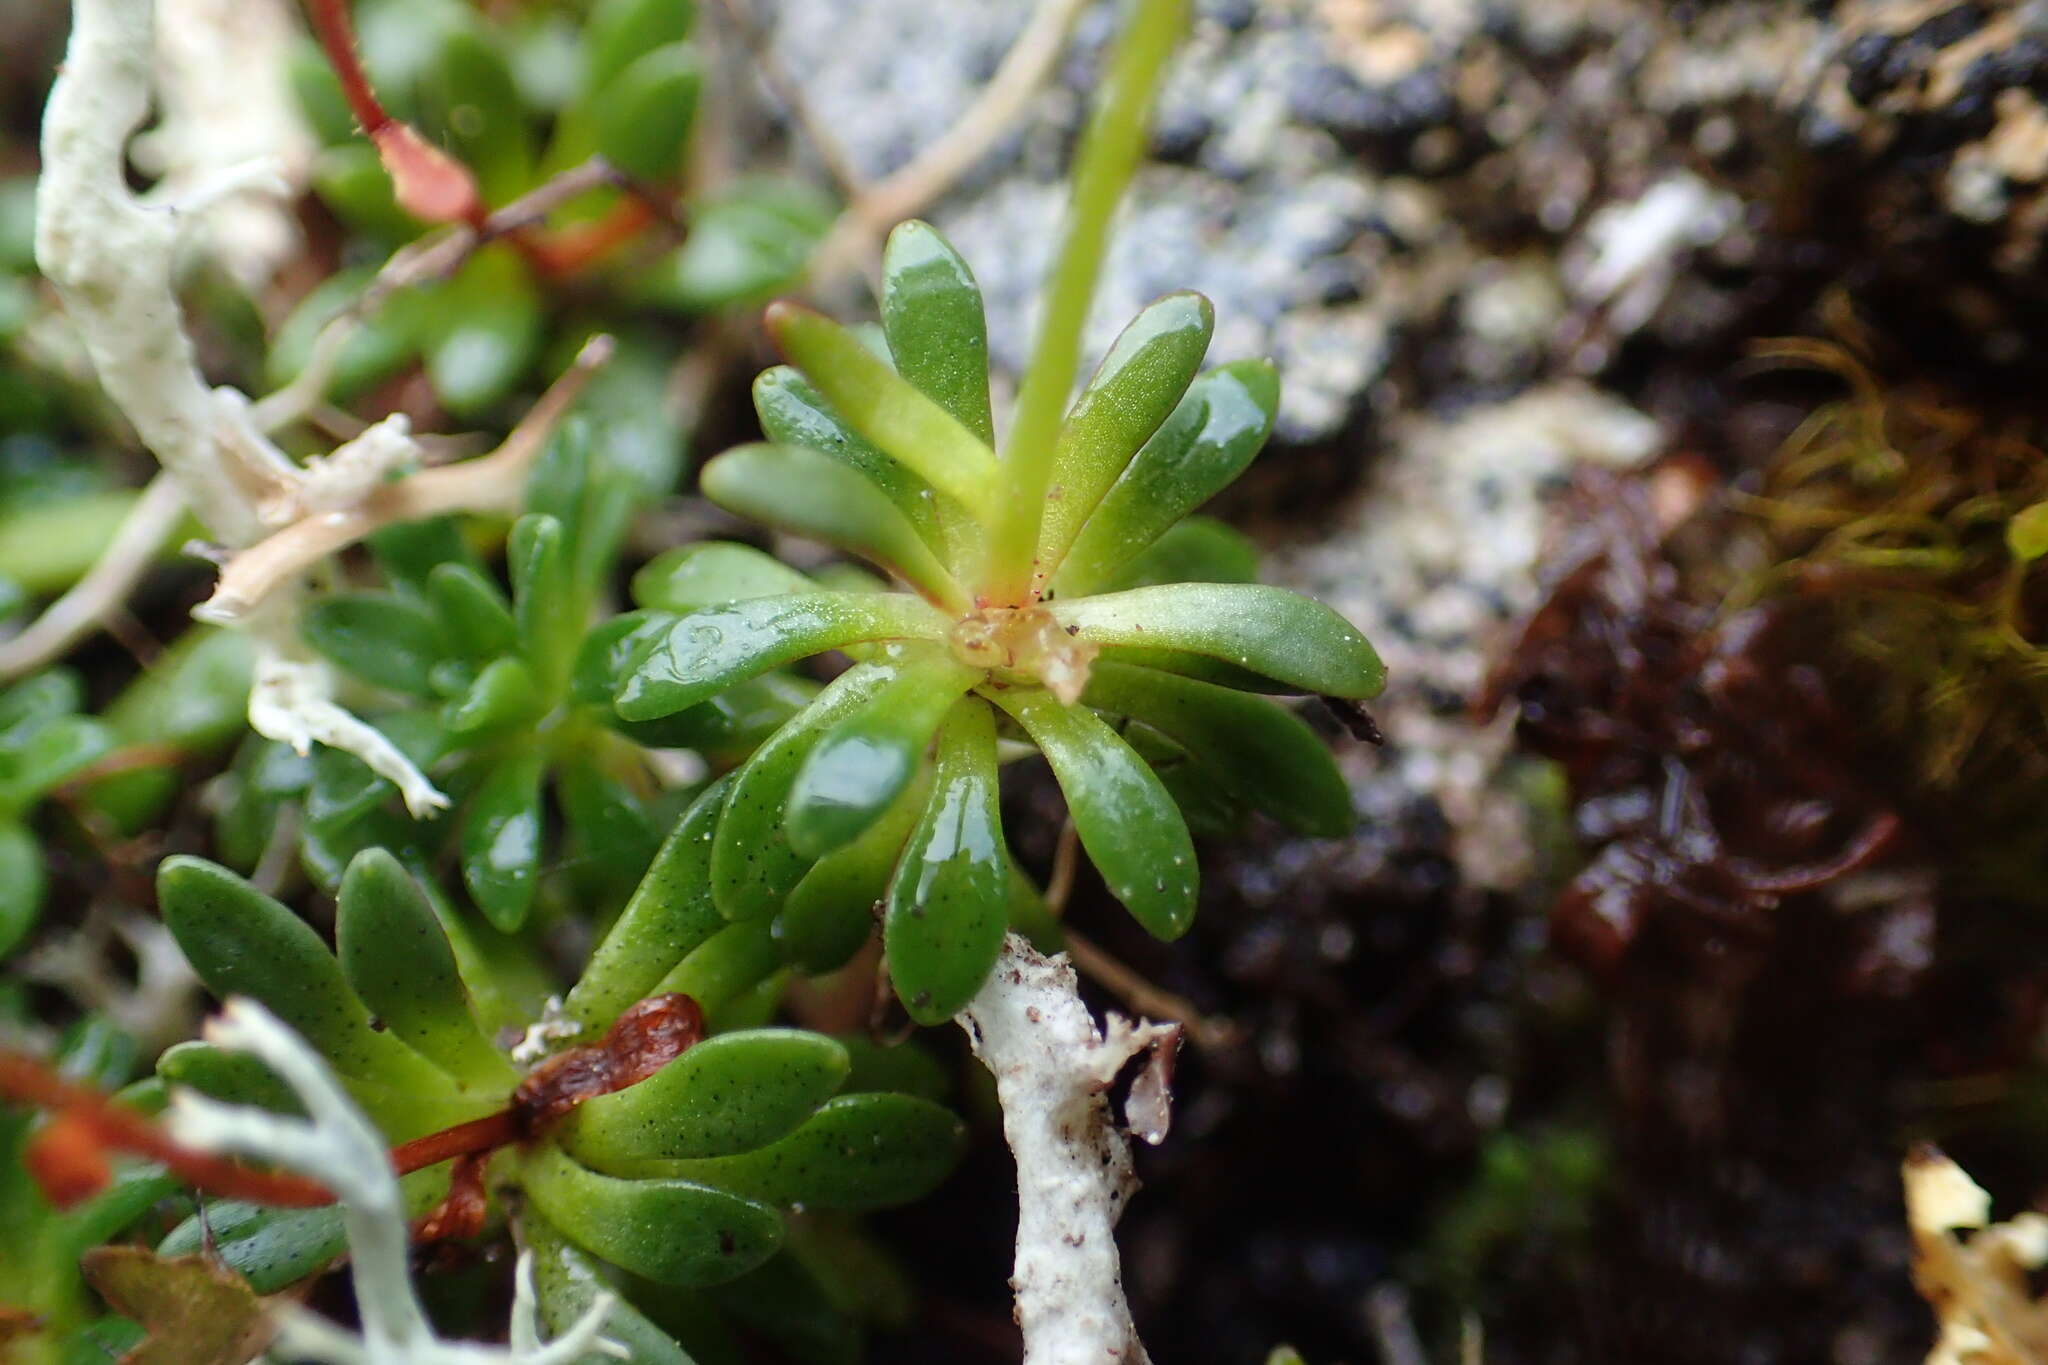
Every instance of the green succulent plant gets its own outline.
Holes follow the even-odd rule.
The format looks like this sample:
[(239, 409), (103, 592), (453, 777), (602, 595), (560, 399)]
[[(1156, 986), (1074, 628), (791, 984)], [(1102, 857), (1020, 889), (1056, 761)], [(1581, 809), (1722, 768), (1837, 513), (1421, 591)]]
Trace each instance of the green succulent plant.
[[(587, 1100), (557, 1124), (508, 1148), (491, 1169), (491, 1188), (587, 1258), (668, 1289), (704, 1289), (767, 1266), (785, 1240), (786, 1210), (866, 1210), (919, 1197), (945, 1176), (956, 1158), (963, 1130), (951, 1113), (924, 1096), (876, 1087), (857, 1074), (848, 1047), (826, 1036), (792, 1029), (739, 1027), (713, 1033), (640, 1082)], [(335, 950), (287, 908), (218, 865), (181, 856), (163, 864), (158, 890), (165, 921), (210, 991), (259, 999), (324, 1054), (357, 1101), (395, 1144), (499, 1112), (520, 1078), (471, 991), (459, 951), (423, 889), (390, 853), (372, 849), (351, 862), (337, 898)], [(673, 868), (656, 867), (620, 922), (635, 951), (597, 954), (571, 996), (596, 1034), (643, 994), (688, 993), (714, 1020), (745, 1014), (743, 994), (758, 978), (720, 969), (717, 924), (678, 901)], [(325, 1267), (346, 1245), (337, 1211), (214, 1204), (205, 1219), (222, 1260), (267, 1293)], [(203, 1043), (184, 1043), (162, 1055), (158, 1076), (231, 1101), (281, 1108), (290, 1096), (261, 1066)], [(408, 1197), (422, 1213), (446, 1191), (446, 1173), (432, 1166), (404, 1177)], [(160, 1249), (166, 1254), (194, 1251), (205, 1234), (196, 1217), (172, 1232)], [(667, 934), (659, 943), (642, 931), (658, 920)]]
[(284, 799), (304, 801), (305, 860), (323, 886), (334, 887), (349, 859), (366, 847), (387, 846), (421, 869), (452, 847), (469, 897), (495, 929), (508, 933), (523, 926), (537, 899), (543, 868), (567, 867), (577, 888), (599, 904), (616, 906), (647, 865), (676, 811), (648, 765), (647, 746), (677, 747), (736, 757), (803, 704), (814, 691), (792, 679), (769, 679), (685, 724), (634, 725), (618, 715), (579, 657), (602, 658), (620, 628), (601, 614), (627, 519), (650, 495), (645, 485), (596, 452), (601, 435), (574, 423), (546, 454), (531, 482), (527, 513), (512, 526), (505, 549), (511, 592), (504, 591), (449, 521), (396, 528), (375, 547), (388, 587), (323, 595), (305, 614), (307, 641), (359, 682), (408, 704), (379, 716), (379, 725), (453, 796), (452, 810), (420, 823), (401, 810), (394, 788), (352, 757), (326, 750), (307, 763), (272, 745), (251, 748), (223, 810), (224, 842), (252, 866)]
[(701, 489), (724, 508), (860, 556), (894, 582), (823, 587), (739, 546), (695, 546), (648, 567), (634, 586), (646, 616), (614, 689), (617, 712), (632, 723), (688, 716), (728, 690), (806, 657), (842, 650), (854, 663), (762, 745), (697, 812), (708, 830), (710, 901), (735, 923), (767, 922), (785, 943), (855, 941), (879, 903), (890, 977), (913, 1019), (935, 1023), (959, 1010), (987, 977), (1019, 897), (999, 813), (997, 772), (1005, 740), (1021, 740), (1048, 758), (1080, 841), (1114, 895), (1155, 936), (1175, 938), (1191, 923), (1198, 876), (1189, 825), (1160, 770), (1316, 833), (1342, 834), (1352, 822), (1348, 791), (1322, 744), (1298, 718), (1255, 693), (1308, 693), (1358, 701), (1380, 691), (1384, 669), (1362, 634), (1323, 604), (1255, 582), (1163, 582), (1220, 561), (1225, 577), (1248, 578), (1241, 543), (1187, 517), (1246, 468), (1269, 434), (1279, 392), (1272, 366), (1251, 360), (1200, 373), (1214, 324), (1209, 302), (1193, 292), (1165, 295), (1133, 319), (1070, 404), (1081, 339), (1113, 212), (1140, 154), (1151, 96), (1181, 20), (1174, 5), (1141, 7), (1078, 155), (1066, 237), (1049, 278), (1041, 331), (1000, 456), (989, 388), (987, 327), (980, 292), (966, 261), (928, 224), (899, 225), (884, 250), (879, 336), (864, 336), (793, 303), (770, 307), (767, 326), (789, 361), (756, 381), (755, 401), (768, 442), (724, 452), (702, 468)]
[[(702, 79), (693, 5), (672, 0), (601, 0), (578, 32), (541, 13), (494, 22), (451, 0), (374, 0), (355, 6), (364, 62), (390, 110), (469, 168), (486, 203), (499, 208), (597, 154), (666, 207), (678, 202)], [(756, 178), (740, 181), (674, 211), (688, 219), (688, 235), (650, 260), (640, 252), (628, 269), (597, 265), (598, 290), (586, 290), (568, 319), (546, 271), (514, 242), (479, 250), (453, 277), (392, 298), (346, 347), (335, 375), (335, 392), (352, 396), (418, 361), (442, 406), (462, 420), (486, 415), (548, 361), (548, 338), (561, 330), (589, 331), (592, 306), (655, 373), (668, 345), (628, 320), (694, 314), (761, 297), (795, 278), (830, 222), (830, 205), (794, 183)], [(390, 247), (414, 239), (424, 227), (398, 206), (390, 176), (358, 129), (331, 65), (309, 39), (293, 65), (301, 109), (324, 144), (313, 165), (313, 192), (357, 236)], [(272, 383), (284, 383), (304, 366), (319, 327), (367, 289), (375, 270), (350, 267), (309, 293), (281, 328), (267, 361)], [(628, 192), (609, 186), (580, 195), (552, 217), (574, 233), (631, 209)], [(658, 413), (658, 388), (641, 394), (638, 408)]]

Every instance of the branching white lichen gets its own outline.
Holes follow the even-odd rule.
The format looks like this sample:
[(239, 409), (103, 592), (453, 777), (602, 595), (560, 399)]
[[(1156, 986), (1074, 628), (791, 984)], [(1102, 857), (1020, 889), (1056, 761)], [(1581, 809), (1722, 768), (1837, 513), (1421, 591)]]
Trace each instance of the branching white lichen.
[[(289, 86), (289, 59), (298, 32), (287, 0), (158, 0), (155, 127), (134, 139), (135, 163), (159, 179), (153, 194), (190, 206), (226, 173), (258, 161), (268, 166), (287, 192), (306, 183), (318, 145)], [(199, 227), (214, 258), (248, 289), (263, 287), (302, 245), (295, 214), (280, 193), (243, 188), (224, 195)]]
[(1106, 1038), (1078, 995), (1076, 974), (1063, 956), (1044, 958), (1019, 936), (1010, 935), (986, 985), (956, 1018), (994, 1078), (1017, 1171), (1019, 1222), (1012, 1285), (1027, 1365), (1134, 1365), (1149, 1359), (1131, 1321), (1113, 1229), (1136, 1184), (1128, 1140), (1112, 1120), (1104, 1094), (1131, 1058), (1152, 1049), (1155, 1062), (1133, 1087), (1129, 1115), (1141, 1136), (1154, 1143), (1164, 1137), (1170, 1095), (1165, 1084), (1180, 1032), (1178, 1025), (1138, 1024), (1110, 1015)]
[(231, 1000), (204, 1033), (216, 1047), (254, 1054), (291, 1087), (307, 1110), (308, 1119), (286, 1117), (249, 1107), (228, 1105), (182, 1090), (174, 1092), (167, 1122), (176, 1140), (196, 1149), (255, 1158), (298, 1172), (332, 1189), (342, 1212), (362, 1330), (359, 1337), (289, 1301), (275, 1304), (278, 1330), (273, 1349), (280, 1358), (330, 1362), (334, 1365), (565, 1365), (594, 1350), (623, 1357), (627, 1352), (599, 1335), (614, 1298), (602, 1293), (584, 1316), (550, 1343), (541, 1344), (529, 1254), (518, 1265), (507, 1346), (440, 1339), (433, 1331), (408, 1278), (410, 1237), (402, 1194), (382, 1139), (317, 1055), (273, 1015), (251, 1000)]
[[(587, 348), (581, 364), (546, 396), (494, 457), (386, 481), (398, 468), (419, 463), (420, 450), (399, 418), (379, 424), (327, 457), (299, 467), (265, 433), (301, 414), (314, 391), (295, 387), (289, 402), (254, 405), (233, 389), (209, 389), (198, 369), (171, 284), (179, 235), (193, 200), (160, 203), (139, 198), (126, 185), (126, 147), (150, 107), (157, 57), (152, 0), (76, 0), (70, 44), (44, 118), (36, 245), (38, 265), (55, 287), (107, 392), (175, 483), (147, 494), (102, 563), (0, 657), (0, 666), (43, 663), (113, 611), (147, 566), (176, 516), (175, 492), (232, 553), (221, 588), (208, 605), (210, 618), (250, 630), (259, 645), (249, 718), (256, 731), (302, 750), (316, 742), (349, 751), (399, 787), (415, 816), (443, 807), (447, 798), (391, 743), (334, 702), (334, 675), (297, 642), (297, 588), (301, 575), (323, 556), (394, 520), (516, 504), (530, 462), (604, 347)], [(211, 165), (188, 195), (211, 200), (276, 176)], [(183, 96), (167, 92), (166, 114), (175, 113)], [(248, 18), (238, 7), (226, 16), (232, 27)], [(158, 147), (168, 167), (175, 147)]]

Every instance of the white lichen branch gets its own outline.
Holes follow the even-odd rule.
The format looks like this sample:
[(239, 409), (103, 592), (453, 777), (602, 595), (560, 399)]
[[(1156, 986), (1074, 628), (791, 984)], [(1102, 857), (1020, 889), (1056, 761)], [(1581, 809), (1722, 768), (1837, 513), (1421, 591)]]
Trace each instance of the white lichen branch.
[(1109, 1017), (1106, 1038), (1078, 995), (1076, 974), (1063, 955), (1047, 959), (1014, 933), (1008, 939), (987, 983), (956, 1019), (996, 1083), (1007, 1139), (1017, 1166), (1019, 1221), (1012, 1285), (1027, 1365), (1138, 1365), (1149, 1360), (1130, 1317), (1113, 1229), (1136, 1185), (1128, 1138), (1113, 1121), (1105, 1093), (1132, 1057), (1151, 1049), (1155, 1061), (1133, 1090), (1130, 1116), (1143, 1137), (1154, 1143), (1164, 1136), (1169, 1098), (1165, 1082), (1180, 1028)]
[(584, 1316), (550, 1343), (541, 1344), (529, 1254), (522, 1254), (517, 1269), (508, 1346), (445, 1340), (434, 1334), (409, 1276), (410, 1237), (404, 1201), (383, 1140), (318, 1056), (280, 1021), (252, 1000), (236, 999), (204, 1031), (216, 1047), (255, 1055), (291, 1087), (309, 1115), (300, 1119), (218, 1102), (179, 1088), (173, 1095), (167, 1123), (177, 1141), (200, 1150), (253, 1158), (298, 1172), (328, 1187), (337, 1196), (346, 1234), (362, 1333), (354, 1334), (288, 1300), (273, 1305), (279, 1331), (271, 1350), (281, 1359), (325, 1361), (335, 1365), (567, 1365), (594, 1350), (624, 1358), (626, 1350), (599, 1336), (615, 1297), (602, 1293)]
[[(493, 458), (390, 479), (422, 454), (401, 421), (374, 426), (327, 458), (296, 466), (265, 434), (299, 412), (312, 388), (259, 410), (234, 389), (209, 389), (197, 367), (172, 286), (183, 210), (139, 199), (126, 185), (126, 147), (150, 108), (156, 49), (152, 0), (76, 0), (71, 40), (44, 118), (36, 243), (37, 264), (55, 287), (106, 390), (207, 528), (247, 569), (209, 601), (211, 618), (251, 630), (258, 647), (250, 719), (257, 732), (302, 748), (316, 742), (347, 750), (398, 785), (416, 816), (446, 805), (446, 799), (401, 752), (334, 702), (332, 672), (306, 655), (297, 632), (299, 577), (321, 557), (392, 521), (515, 503), (521, 476), (585, 374), (592, 355), (540, 403)], [(145, 502), (154, 519), (131, 517), (113, 563), (100, 566), (68, 601), (65, 613), (15, 653), (29, 658), (111, 612), (149, 560), (142, 547), (167, 511), (166, 495)], [(197, 194), (252, 182), (236, 172)]]

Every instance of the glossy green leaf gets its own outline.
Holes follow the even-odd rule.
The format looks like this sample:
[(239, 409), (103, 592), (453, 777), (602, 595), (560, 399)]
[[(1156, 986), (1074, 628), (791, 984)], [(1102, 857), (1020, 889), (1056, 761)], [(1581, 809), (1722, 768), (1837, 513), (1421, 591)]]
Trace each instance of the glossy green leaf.
[(518, 1077), (485, 1035), (475, 1015), (448, 938), (420, 886), (387, 850), (373, 848), (358, 855), (346, 869), (337, 900), (337, 954), (350, 987), (379, 1023), (448, 1072), (475, 1085), (505, 1089)]
[(937, 1025), (955, 1014), (979, 990), (1002, 944), (1008, 917), (1008, 858), (1001, 827), (994, 718), (986, 703), (972, 696), (955, 703), (939, 736), (931, 795), (905, 850), (888, 893), (884, 940), (891, 981), (913, 1020)]
[(941, 653), (903, 660), (895, 676), (859, 708), (836, 723), (819, 740), (798, 771), (787, 803), (788, 836), (793, 849), (814, 860), (854, 840), (878, 819), (908, 785), (932, 737), (954, 701), (982, 676)]
[(980, 290), (967, 263), (936, 230), (915, 219), (895, 227), (884, 249), (881, 305), (882, 323), (896, 371), (992, 448), (994, 433), (989, 391), (986, 321)]
[(693, 749), (720, 767), (742, 761), (786, 722), (810, 704), (820, 689), (819, 683), (777, 671), (737, 683), (708, 700), (658, 720), (635, 722), (615, 720), (616, 727), (643, 746), (658, 748)]
[(795, 368), (785, 365), (765, 370), (753, 383), (754, 405), (764, 431), (771, 441), (819, 450), (860, 473), (870, 484), (882, 491), (932, 548), (947, 548), (957, 565), (960, 561), (955, 551), (964, 544), (963, 513), (949, 498), (943, 504), (933, 486), (909, 468), (884, 454), (832, 411), (821, 393)]
[(212, 748), (240, 735), (246, 728), (246, 708), (251, 668), (252, 646), (244, 633), (197, 626), (188, 630), (104, 710), (102, 717), (119, 743), (165, 742), (185, 748)]
[(1166, 295), (1147, 306), (1124, 330), (1068, 412), (1055, 446), (1051, 483), (1039, 537), (1040, 560), (1049, 575), (1111, 487), (1181, 401), (1197, 371), (1213, 330), (1213, 310), (1207, 299), (1190, 291)]
[(727, 925), (686, 956), (655, 986), (655, 993), (680, 992), (697, 1001), (715, 1028), (756, 1026), (774, 1009), (778, 991), (772, 981), (782, 966), (767, 918), (757, 918)]
[(1234, 481), (1262, 448), (1270, 432), (1279, 397), (1279, 380), (1270, 362), (1246, 361), (1224, 366), (1196, 379), (1179, 405), (1139, 451), (1087, 519), (1054, 575), (1054, 586), (1063, 597), (1099, 590), (1131, 560), (1203, 503)]
[[(604, 1337), (623, 1346), (632, 1365), (697, 1365), (689, 1353), (631, 1303), (621, 1298), (598, 1262), (568, 1240), (542, 1217), (527, 1208), (517, 1221), (518, 1244), (531, 1254), (534, 1294), (539, 1317), (551, 1335), (559, 1335), (586, 1316), (602, 1297), (610, 1302), (604, 1320)], [(594, 1365), (599, 1358), (588, 1354), (578, 1365)]]
[(519, 631), (510, 605), (496, 584), (468, 564), (437, 563), (426, 575), (426, 588), (449, 651), (482, 660), (502, 655), (517, 646)]
[(435, 664), (443, 657), (449, 641), (434, 613), (420, 604), (389, 593), (359, 592), (317, 596), (302, 612), (302, 633), (309, 644), (352, 674), (376, 686), (421, 697), (434, 696), (431, 677)]
[(1305, 834), (1333, 838), (1347, 835), (1355, 824), (1349, 789), (1330, 756), (1327, 746), (1295, 714), (1272, 702), (1201, 681), (1102, 660), (1095, 665), (1084, 701), (1087, 705), (1140, 720), (1168, 736), (1222, 776), (1224, 783), (1249, 803)]
[(574, 702), (608, 709), (636, 660), (650, 650), (676, 622), (676, 614), (659, 611), (635, 611), (613, 616), (592, 627), (580, 642), (570, 671), (569, 692)]
[(450, 24), (422, 84), (425, 101), (443, 130), (446, 150), (471, 170), (487, 203), (505, 202), (529, 187), (533, 165), (532, 135), (526, 110), (508, 62), (492, 32), (477, 23)]
[(513, 608), (526, 662), (547, 688), (567, 678), (585, 627), (584, 606), (573, 591), (571, 563), (565, 527), (551, 516), (528, 514), (515, 523), (507, 544), (507, 561), (512, 586)]
[(878, 448), (985, 521), (992, 515), (1000, 473), (992, 450), (948, 412), (893, 371), (888, 362), (874, 355), (848, 330), (816, 312), (782, 302), (768, 309), (767, 324), (783, 352), (824, 396), (839, 415)]
[(805, 657), (858, 642), (939, 635), (947, 628), (943, 616), (911, 595), (808, 592), (745, 601), (692, 613), (679, 619), (628, 674), (615, 700), (619, 715), (629, 720), (654, 719), (693, 706), (736, 682)]
[(1125, 562), (1116, 572), (1091, 588), (1090, 592), (1107, 592), (1168, 583), (1253, 583), (1259, 576), (1259, 553), (1251, 539), (1215, 519), (1197, 515), (1185, 519), (1166, 530), (1157, 540)]
[(730, 1279), (767, 1260), (781, 1244), (784, 1224), (772, 1209), (719, 1188), (677, 1179), (624, 1180), (602, 1175), (580, 1166), (545, 1144), (534, 1151), (522, 1165), (522, 1183), (537, 1209), (570, 1240), (608, 1262), (662, 1284), (693, 1288)]
[(40, 842), (30, 830), (16, 820), (0, 820), (0, 958), (20, 944), (37, 922), (47, 891), (47, 879)]
[(698, 98), (701, 76), (695, 49), (687, 43), (671, 43), (636, 56), (595, 103), (595, 135), (598, 152), (627, 173), (658, 183), (671, 182), (678, 177)]
[(870, 1210), (906, 1203), (927, 1195), (950, 1173), (963, 1147), (965, 1128), (951, 1112), (927, 1100), (894, 1093), (862, 1093), (830, 1099), (797, 1131), (767, 1147), (734, 1156), (658, 1164), (663, 1173), (704, 1181), (771, 1204), (821, 1209)]
[(310, 173), (312, 187), (325, 206), (350, 229), (374, 241), (400, 243), (419, 233), (421, 224), (397, 205), (392, 179), (374, 149), (365, 141), (326, 147), (315, 156)]
[[(275, 389), (297, 377), (312, 356), (315, 339), (324, 326), (359, 297), (376, 271), (371, 266), (345, 269), (329, 276), (302, 298), (279, 326), (266, 355), (264, 372), (267, 387)], [(336, 401), (347, 401), (402, 368), (417, 352), (414, 311), (402, 306), (394, 311), (381, 309), (361, 322), (343, 343), (327, 393)], [(370, 148), (357, 149), (368, 156), (371, 173), (381, 178), (381, 192), (391, 213), (390, 186)]]
[(426, 370), (437, 397), (451, 413), (462, 419), (477, 417), (509, 395), (538, 357), (544, 333), (543, 309), (537, 287), (521, 261), (507, 247), (495, 246), (478, 251), (454, 278), (435, 292), (433, 318), (424, 338)]
[(545, 767), (545, 754), (525, 751), (500, 760), (490, 771), (463, 811), (462, 870), (464, 883), (475, 902), (493, 926), (504, 932), (516, 931), (524, 922), (537, 891), (542, 848), (541, 781)]
[(1114, 731), (1084, 707), (1067, 707), (1039, 689), (1012, 689), (990, 697), (1018, 720), (1047, 758), (1067, 800), (1069, 813), (1082, 844), (1112, 893), (1151, 934), (1166, 940), (1177, 938), (1189, 927), (1195, 911), (1198, 874), (1192, 843), (1185, 821), (1155, 772)]
[[(720, 1308), (791, 1358), (809, 1365), (861, 1365), (864, 1356), (862, 1324), (833, 1301), (813, 1274), (786, 1249), (755, 1271), (710, 1291)], [(792, 1241), (799, 1231), (792, 1228)]]
[(758, 1029), (720, 1034), (694, 1046), (651, 1077), (625, 1089), (586, 1101), (556, 1130), (564, 1147), (582, 1163), (603, 1172), (629, 1163), (656, 1158), (709, 1158), (750, 1151), (778, 1140), (797, 1129), (845, 1081), (850, 1063), (843, 1047), (823, 1035), (790, 1029)]
[(902, 578), (955, 611), (965, 610), (967, 596), (921, 535), (885, 492), (836, 458), (805, 446), (753, 444), (727, 451), (706, 464), (699, 479), (703, 491), (712, 501), (742, 516), (852, 552)]
[(1350, 699), (1369, 699), (1384, 687), (1384, 666), (1358, 629), (1322, 603), (1282, 588), (1257, 584), (1171, 584), (1052, 603), (1051, 613), (1062, 625), (1076, 628), (1081, 638), (1102, 644), (1203, 655), (1272, 680), (1295, 690)]
[(365, 542), (376, 565), (391, 585), (408, 589), (413, 596), (432, 600), (429, 581), (434, 570), (444, 564), (459, 565), (481, 576), (483, 568), (454, 515), (388, 524), (370, 533)]
[(13, 747), (0, 750), (0, 813), (11, 811), (17, 815), (108, 753), (114, 746), (114, 738), (106, 724), (90, 716), (63, 715), (19, 738)]
[[(632, 783), (617, 769), (622, 761), (639, 767), (639, 756), (605, 755), (604, 746), (592, 745), (562, 756), (556, 775), (556, 793), (569, 837), (571, 864), (580, 885), (612, 888), (621, 893), (630, 888), (646, 868), (663, 839), (650, 800), (634, 792)], [(609, 747), (621, 751), (628, 746), (613, 744)], [(603, 904), (617, 904), (609, 894)]]
[(0, 694), (0, 746), (17, 747), (38, 731), (60, 718), (77, 713), (83, 702), (83, 687), (75, 672), (59, 667), (42, 671), (15, 683)]
[(584, 81), (585, 99), (602, 100), (615, 81), (639, 55), (688, 39), (694, 26), (695, 6), (692, 0), (603, 0), (592, 8), (581, 35), (581, 49), (585, 60)]
[(834, 205), (810, 186), (793, 181), (749, 177), (691, 203), (688, 233), (683, 244), (640, 277), (640, 294), (648, 303), (694, 313), (763, 300), (797, 283), (835, 216)]
[(852, 959), (874, 930), (876, 909), (881, 905), (907, 838), (923, 810), (929, 786), (930, 765), (921, 765), (912, 781), (891, 806), (856, 839), (817, 861), (789, 893), (773, 923), (774, 940), (784, 958), (801, 972), (814, 975), (836, 970)]
[(373, 1031), (367, 1011), (347, 985), (340, 966), (313, 929), (284, 906), (220, 866), (180, 854), (164, 860), (157, 873), (158, 901), (162, 917), (199, 978), (218, 999), (244, 994), (261, 1002), (327, 1057), (344, 1075), (424, 1086), (436, 1092), (446, 1088), (449, 1079), (394, 1036)]
[[(204, 1218), (186, 1218), (159, 1245), (157, 1251), (164, 1256), (208, 1254), (244, 1277), (259, 1294), (276, 1293), (327, 1267), (348, 1249), (339, 1208), (274, 1209), (232, 1200), (208, 1201)], [(406, 1211), (409, 1217), (421, 1216), (445, 1194), (448, 1181), (444, 1170), (419, 1171), (399, 1181)]]
[(774, 913), (815, 861), (796, 850), (788, 834), (788, 805), (799, 772), (825, 735), (844, 718), (855, 714), (898, 674), (884, 665), (860, 664), (846, 671), (820, 694), (814, 703), (770, 738), (735, 774), (713, 843), (710, 872), (712, 896), (722, 911), (733, 919), (749, 919)]
[(225, 1051), (202, 1041), (186, 1041), (174, 1045), (159, 1056), (155, 1072), (166, 1084), (184, 1086), (226, 1103), (251, 1106), (278, 1113), (300, 1115), (305, 1110), (290, 1087), (253, 1054)]
[(727, 923), (712, 901), (708, 884), (712, 840), (733, 779), (728, 775), (700, 792), (658, 852), (624, 909), (590, 957), (582, 975), (566, 999), (567, 1012), (590, 1030), (606, 1024), (631, 1004), (649, 995), (669, 970)]
[(637, 571), (631, 582), (632, 599), (643, 608), (679, 613), (745, 600), (808, 591), (815, 585), (803, 574), (762, 551), (740, 543), (715, 541), (692, 544), (663, 552)]
[(547, 704), (529, 667), (517, 657), (499, 657), (484, 667), (458, 698), (452, 700), (441, 715), (449, 735), (466, 740), (514, 729), (537, 719), (547, 711)]

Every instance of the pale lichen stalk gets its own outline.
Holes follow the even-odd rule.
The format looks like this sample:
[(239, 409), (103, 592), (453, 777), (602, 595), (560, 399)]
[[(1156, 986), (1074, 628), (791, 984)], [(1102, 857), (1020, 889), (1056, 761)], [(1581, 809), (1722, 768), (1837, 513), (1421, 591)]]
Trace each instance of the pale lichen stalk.
[[(1105, 1093), (1129, 1060), (1150, 1049), (1163, 1064), (1179, 1041), (1179, 1026), (1127, 1021), (1111, 1015), (1106, 1037), (1078, 995), (1076, 974), (1063, 956), (1046, 958), (1015, 934), (1009, 937), (986, 984), (956, 1019), (995, 1080), (1008, 1142), (1016, 1162), (1020, 1214), (1012, 1283), (1027, 1365), (1136, 1365), (1149, 1359), (1128, 1312), (1114, 1227), (1136, 1186), (1128, 1139), (1112, 1120)], [(1132, 1119), (1148, 1142), (1163, 1138), (1169, 1101), (1162, 1064), (1133, 1087)]]

